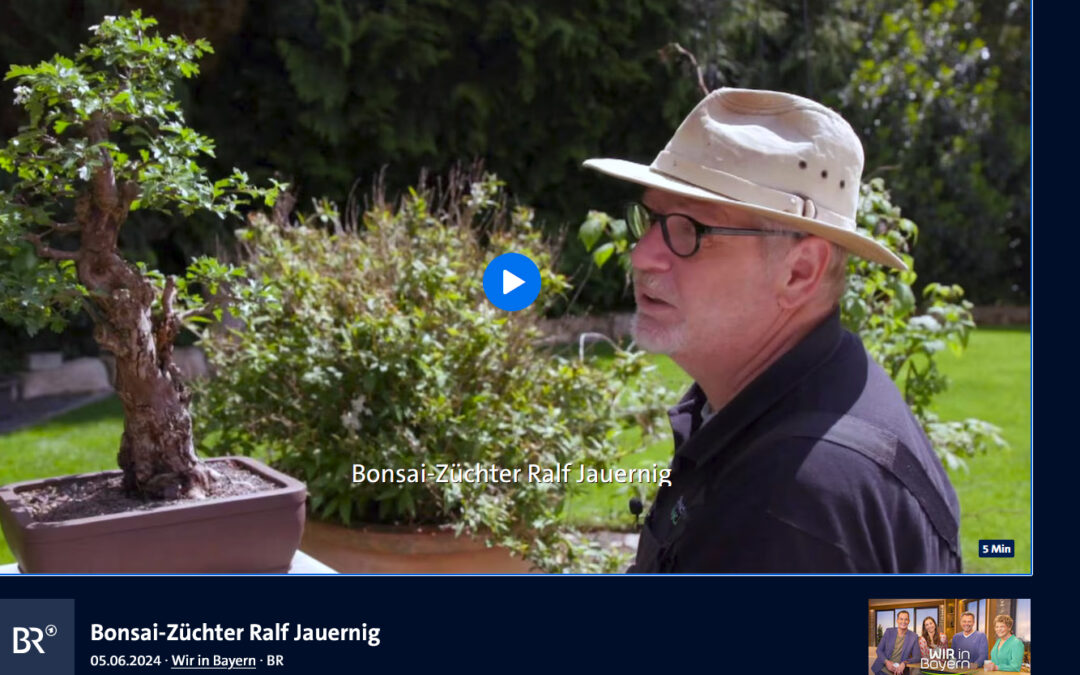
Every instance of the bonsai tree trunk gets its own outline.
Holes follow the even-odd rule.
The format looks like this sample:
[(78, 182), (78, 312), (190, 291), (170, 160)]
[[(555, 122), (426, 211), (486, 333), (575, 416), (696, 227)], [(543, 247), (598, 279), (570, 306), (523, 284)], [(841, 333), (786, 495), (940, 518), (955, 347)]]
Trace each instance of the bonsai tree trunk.
[[(124, 488), (151, 498), (198, 497), (205, 496), (210, 482), (209, 470), (198, 459), (194, 451), (191, 420), (188, 408), (190, 396), (172, 359), (172, 338), (176, 330), (169, 324), (176, 321), (175, 315), (151, 317), (154, 289), (142, 278), (136, 292), (114, 292), (110, 298), (99, 302), (105, 321), (95, 325), (95, 337), (100, 345), (113, 353), (116, 359), (116, 389), (124, 407), (125, 423), (117, 462), (124, 473)], [(116, 256), (117, 271), (135, 274)]]
[[(181, 324), (171, 305), (176, 291), (173, 278), (167, 280), (157, 314), (152, 313), (157, 290), (139, 270), (122, 258), (117, 250), (118, 232), (140, 190), (134, 182), (115, 183), (109, 153), (102, 151), (103, 165), (96, 169), (88, 189), (76, 199), (77, 230), (81, 232), (81, 249), (72, 253), (80, 282), (89, 290), (96, 342), (116, 357), (116, 388), (125, 411), (125, 425), (118, 457), (126, 490), (151, 498), (204, 497), (210, 484), (211, 472), (194, 453), (189, 405), (190, 397), (172, 357), (172, 345)], [(92, 143), (104, 140), (106, 130), (100, 119), (91, 118), (87, 130)]]

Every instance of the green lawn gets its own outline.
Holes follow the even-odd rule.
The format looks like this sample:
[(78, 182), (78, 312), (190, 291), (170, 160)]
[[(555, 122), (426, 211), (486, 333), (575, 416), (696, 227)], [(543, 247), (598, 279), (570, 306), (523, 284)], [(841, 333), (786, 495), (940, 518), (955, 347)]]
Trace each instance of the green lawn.
[[(944, 421), (974, 417), (991, 422), (1002, 428), (1004, 438), (1012, 447), (1008, 450), (968, 459), (969, 472), (957, 471), (950, 474), (962, 508), (961, 534), (965, 571), (983, 573), (1030, 572), (1031, 546), (1030, 337), (1028, 330), (980, 329), (972, 337), (969, 350), (959, 357), (950, 353), (940, 358), (943, 369), (951, 378), (951, 387), (937, 398), (935, 409)], [(977, 554), (978, 539), (1015, 539), (1015, 558), (979, 558)]]
[[(1030, 559), (1030, 403), (1029, 388), (1030, 338), (1027, 330), (981, 329), (973, 334), (968, 352), (958, 358), (950, 353), (941, 357), (941, 366), (953, 381), (949, 390), (937, 398), (936, 410), (944, 420), (977, 417), (999, 425), (1012, 449), (968, 459), (969, 472), (958, 471), (950, 474), (963, 508), (961, 533), (966, 572), (1029, 572)], [(0, 484), (27, 479), (114, 468), (121, 430), (121, 409), (117, 400), (109, 399), (68, 414), (35, 428), (0, 436)], [(573, 496), (567, 513), (571, 522), (582, 527), (630, 529), (634, 521), (627, 509), (629, 486), (604, 485), (581, 491)], [(665, 466), (670, 458), (672, 440), (666, 435), (639, 452), (629, 453), (620, 464), (626, 468)], [(1015, 539), (1017, 556), (1012, 559), (978, 559), (977, 539)], [(689, 380), (668, 358), (655, 357), (655, 377), (676, 392), (682, 392)], [(625, 433), (621, 441), (628, 450), (640, 448), (640, 431)], [(0, 564), (13, 561), (4, 541), (0, 538)]]
[[(0, 484), (59, 475), (114, 469), (122, 430), (122, 409), (118, 399), (109, 398), (71, 412), (39, 426), (0, 436)], [(0, 536), (0, 564), (14, 561), (4, 539)]]

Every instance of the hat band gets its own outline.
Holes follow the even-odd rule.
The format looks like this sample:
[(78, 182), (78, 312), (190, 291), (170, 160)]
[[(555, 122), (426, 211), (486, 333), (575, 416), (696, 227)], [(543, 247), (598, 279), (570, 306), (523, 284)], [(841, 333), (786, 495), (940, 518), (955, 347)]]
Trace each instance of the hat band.
[(852, 231), (856, 229), (854, 221), (807, 198), (766, 187), (729, 173), (684, 159), (665, 149), (656, 157), (649, 169), (720, 195), (777, 211), (790, 213)]

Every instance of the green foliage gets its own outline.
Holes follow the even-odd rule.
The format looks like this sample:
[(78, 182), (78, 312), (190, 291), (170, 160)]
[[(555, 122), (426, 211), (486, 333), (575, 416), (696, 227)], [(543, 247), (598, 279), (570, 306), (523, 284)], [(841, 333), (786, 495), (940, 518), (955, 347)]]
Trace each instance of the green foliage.
[(590, 211), (578, 231), (578, 238), (587, 251), (592, 254), (593, 264), (602, 269), (613, 254), (624, 272), (630, 272), (630, 250), (632, 246), (630, 239), (630, 232), (626, 230), (626, 221), (621, 218), (613, 218), (602, 211)]
[[(15, 81), (15, 100), (28, 114), (28, 123), (0, 149), (0, 168), (13, 176), (10, 187), (0, 193), (0, 320), (24, 327), (32, 334), (46, 327), (60, 331), (68, 315), (88, 303), (99, 289), (85, 289), (76, 275), (77, 237), (100, 210), (126, 207), (115, 194), (131, 191), (130, 211), (149, 209), (167, 212), (174, 208), (186, 216), (201, 210), (223, 217), (256, 200), (272, 206), (282, 186), (276, 182), (271, 189), (254, 188), (240, 170), (214, 183), (198, 161), (213, 154), (213, 142), (187, 126), (176, 94), (176, 82), (199, 74), (197, 60), (212, 49), (203, 39), (189, 42), (175, 35), (163, 38), (152, 30), (157, 21), (136, 11), (127, 17), (108, 17), (92, 29), (92, 38), (71, 58), (58, 55), (35, 66), (11, 65), (5, 79)], [(178, 284), (179, 305), (194, 314), (202, 305), (201, 296), (188, 292), (189, 285), (183, 277)], [(204, 259), (195, 262), (189, 275), (192, 280), (218, 270)], [(164, 279), (139, 266), (138, 273), (155, 278), (161, 289)]]
[[(17, 79), (16, 101), (29, 112), (29, 122), (0, 154), (0, 168), (19, 175), (19, 189), (32, 197), (47, 194), (74, 198), (80, 184), (86, 184), (95, 170), (109, 162), (117, 181), (138, 180), (143, 191), (134, 207), (163, 209), (173, 204), (188, 212), (200, 207), (227, 210), (229, 203), (213, 205), (210, 185), (191, 161), (200, 154), (213, 155), (211, 140), (186, 127), (173, 93), (174, 81), (198, 74), (197, 59), (212, 49), (204, 40), (188, 43), (176, 35), (166, 39), (143, 33), (157, 23), (137, 12), (128, 18), (107, 17), (74, 60), (59, 55), (36, 66), (11, 66), (5, 79)], [(51, 216), (44, 208), (23, 214), (24, 219), (47, 223)], [(98, 137), (91, 133), (94, 122), (105, 125)]]
[[(857, 222), (859, 231), (874, 238), (899, 255), (908, 265), (909, 271), (896, 271), (855, 256), (850, 256), (845, 293), (840, 302), (842, 319), (846, 327), (859, 335), (871, 356), (885, 369), (902, 390), (904, 397), (931, 440), (940, 459), (951, 470), (965, 465), (962, 458), (1006, 445), (997, 426), (975, 419), (960, 422), (943, 422), (929, 409), (933, 397), (947, 388), (947, 380), (938, 367), (934, 356), (947, 348), (958, 354), (966, 347), (969, 334), (974, 327), (970, 302), (963, 299), (963, 290), (959, 285), (925, 284), (921, 308), (912, 287), (917, 279), (911, 249), (918, 236), (918, 227), (894, 206), (881, 178), (875, 178), (861, 185)], [(593, 210), (579, 228), (579, 237), (588, 250), (599, 251), (606, 246), (617, 252), (623, 269), (629, 269), (630, 242), (625, 222)], [(595, 265), (602, 266), (610, 255), (594, 256)]]
[[(618, 3), (533, 0), (510, 2), (423, 0), (408, 2), (350, 3), (327, 0), (297, 0), (289, 2), (223, 0), (215, 3), (175, 3), (157, 8), (164, 24), (191, 36), (213, 31), (215, 51), (199, 79), (178, 90), (196, 127), (218, 140), (214, 169), (227, 172), (234, 165), (257, 167), (254, 178), (285, 177), (300, 190), (299, 204), (323, 194), (343, 203), (353, 182), (382, 172), (391, 188), (405, 188), (423, 168), (439, 173), (462, 159), (480, 158), (509, 184), (517, 198), (536, 207), (538, 224), (551, 234), (573, 221), (599, 196), (615, 202), (627, 196), (618, 185), (581, 169), (582, 159), (627, 152), (642, 161), (652, 157), (697, 97), (692, 82), (677, 73), (677, 64), (663, 63), (656, 51), (678, 36), (680, 5), (660, 0), (632, 0)], [(125, 233), (124, 244), (150, 256), (149, 248), (168, 265), (213, 250), (219, 240), (230, 240), (229, 228), (202, 217), (178, 227), (155, 213), (136, 214), (145, 227)], [(48, 40), (75, 48), (77, 31), (68, 24), (117, 6), (139, 6), (137, 0), (89, 0), (63, 15), (45, 3), (24, 3), (12, 9), (18, 26), (50, 26)], [(575, 296), (574, 311), (613, 307), (627, 300), (617, 275), (597, 272), (573, 240), (557, 268), (591, 278)], [(45, 54), (41, 41), (11, 39), (10, 52), (34, 60)]]
[(688, 44), (702, 67), (704, 80), (709, 90), (722, 86), (773, 89), (798, 93), (812, 98), (832, 92), (837, 83), (845, 81), (866, 25), (882, 3), (874, 0), (833, 0), (827, 3), (810, 3), (804, 0), (730, 0), (722, 4), (706, 0), (682, 0), (687, 16), (685, 22)]
[[(656, 409), (663, 392), (632, 390), (646, 364), (640, 353), (619, 352), (610, 368), (553, 353), (538, 345), (540, 312), (567, 289), (566, 280), (551, 270), (551, 251), (533, 225), (531, 209), (505, 207), (499, 183), (490, 177), (469, 184), (453, 178), (446, 192), (412, 191), (393, 208), (379, 197), (357, 224), (355, 213), (344, 218), (326, 203), (295, 227), (255, 219), (240, 234), (249, 279), (266, 283), (274, 301), (249, 302), (231, 310), (233, 330), (207, 330), (202, 344), (218, 375), (204, 384), (196, 400), (198, 436), (210, 440), (211, 452), (257, 454), (307, 482), (313, 515), (348, 525), (360, 522), (445, 524), (515, 550), (542, 570), (601, 569), (612, 563), (563, 527), (562, 510), (569, 491), (564, 483), (509, 482), (407, 483), (351, 483), (354, 463), (370, 469), (406, 469), (451, 464), (521, 468), (569, 463), (605, 467), (620, 453), (614, 438), (619, 429)], [(541, 269), (543, 292), (536, 306), (511, 314), (497, 310), (484, 297), (480, 271), (491, 258), (509, 249), (530, 256)]]
[(947, 348), (958, 354), (965, 348), (974, 323), (970, 312), (971, 303), (963, 299), (963, 290), (959, 285), (926, 284), (923, 291), (924, 301), (919, 309), (912, 289), (916, 276), (910, 250), (918, 235), (916, 224), (901, 216), (900, 209), (892, 204), (881, 178), (862, 184), (857, 219), (861, 233), (873, 237), (900, 255), (911, 269), (901, 272), (888, 271), (880, 265), (853, 256), (849, 258), (848, 284), (841, 302), (842, 315), (846, 327), (859, 335), (868, 351), (899, 385), (907, 402), (925, 430), (941, 460), (950, 470), (966, 465), (961, 458), (1006, 445), (997, 427), (979, 420), (969, 419), (959, 422), (941, 422), (929, 408), (934, 396), (946, 389), (947, 381), (934, 356)]
[[(516, 198), (537, 208), (537, 224), (549, 233), (561, 232), (593, 203), (626, 199), (623, 187), (580, 168), (584, 158), (606, 155), (650, 160), (697, 98), (692, 82), (678, 74), (678, 64), (662, 62), (656, 51), (678, 36), (679, 4), (655, 0), (608, 3), (537, 0), (488, 2), (429, 0), (378, 4), (309, 0), (281, 3), (253, 1), (243, 40), (220, 52), (224, 59), (244, 59), (245, 67), (224, 69), (201, 93), (207, 100), (232, 100), (239, 113), (226, 120), (217, 109), (206, 111), (206, 118), (227, 129), (235, 141), (226, 160), (239, 163), (238, 150), (290, 177), (309, 195), (326, 195), (343, 202), (353, 182), (382, 172), (390, 188), (404, 188), (423, 168), (439, 174), (462, 159), (480, 158), (510, 186)], [(571, 303), (577, 313), (595, 307), (610, 309), (627, 300), (621, 278), (593, 267), (582, 249), (571, 239), (556, 268), (571, 276), (578, 291), (548, 309), (555, 315)], [(587, 274), (591, 283), (578, 283)]]
[(16, 326), (22, 326), (32, 336), (46, 328), (59, 332), (67, 323), (66, 316), (79, 310), (85, 290), (77, 281), (73, 263), (67, 260), (57, 264), (40, 263), (29, 243), (14, 240), (10, 234), (5, 242), (0, 239), (0, 321)]
[(843, 110), (863, 138), (872, 171), (888, 177), (891, 190), (924, 227), (916, 251), (923, 270), (938, 279), (945, 276), (976, 292), (981, 301), (1006, 300), (1016, 303), (1027, 302), (1030, 195), (1030, 95), (1028, 13), (1027, 2), (1008, 3), (1007, 11), (993, 6), (998, 3), (940, 0), (902, 3), (885, 9), (859, 55), (859, 60), (841, 94)]
[(852, 123), (864, 143), (867, 158), (866, 177), (885, 176), (896, 199), (924, 229), (915, 250), (926, 278), (950, 278), (964, 286), (979, 303), (1005, 302), (1023, 304), (1028, 299), (1030, 222), (1030, 3), (946, 0), (839, 0), (825, 4), (798, 0), (736, 0), (724, 3), (687, 0), (689, 45), (701, 64), (707, 85), (777, 89), (816, 98), (837, 109)]
[[(654, 53), (674, 35), (674, 11), (668, 3), (640, 0), (612, 5), (530, 1), (524, 2), (389, 2), (378, 9), (330, 0), (297, 3), (274, 43), (299, 104), (296, 148), (305, 170), (339, 193), (355, 179), (358, 164), (372, 171), (391, 160), (391, 174), (411, 176), (422, 166), (441, 170), (461, 157), (482, 157), (527, 200), (537, 199), (547, 206), (568, 204), (573, 195), (580, 197), (580, 162), (615, 133), (624, 149), (646, 142), (650, 152), (682, 114), (691, 87), (665, 74)], [(626, 103), (649, 97), (661, 105), (642, 107)], [(350, 158), (348, 162), (327, 161), (327, 157)]]
[[(866, 147), (868, 177), (885, 176), (896, 199), (923, 229), (916, 251), (925, 278), (954, 280), (978, 303), (1026, 303), (1029, 279), (1030, 185), (1030, 1), (758, 0), (598, 3), (554, 1), (446, 3), (442, 0), (348, 3), (331, 0), (224, 0), (213, 3), (159, 3), (163, 21), (191, 36), (213, 31), (217, 52), (198, 81), (177, 90), (200, 129), (220, 140), (215, 169), (225, 173), (234, 165), (260, 167), (255, 177), (288, 176), (309, 195), (326, 195), (343, 202), (351, 183), (386, 168), (389, 184), (403, 187), (425, 166), (437, 171), (464, 157), (483, 157), (522, 200), (537, 207), (538, 219), (547, 229), (578, 221), (591, 205), (616, 203), (627, 195), (613, 182), (580, 169), (582, 158), (612, 155), (649, 162), (700, 95), (684, 61), (660, 59), (656, 50), (677, 39), (697, 54), (708, 87), (735, 86), (779, 89), (818, 98), (852, 120)], [(7, 35), (0, 33), (0, 52), (25, 62), (75, 50), (85, 19), (139, 5), (137, 0), (89, 0), (79, 3), (9, 3)], [(228, 229), (208, 219), (127, 231), (124, 243), (145, 248), (168, 233), (170, 244), (157, 243), (157, 256), (178, 261), (210, 250)], [(559, 267), (590, 276), (574, 295), (573, 311), (614, 308), (628, 301), (616, 268), (597, 270), (577, 240), (569, 237)], [(10, 125), (11, 111), (0, 109), (0, 122)]]
[(603, 268), (606, 262), (614, 255), (624, 272), (628, 272), (630, 268), (629, 253), (631, 246), (625, 220), (613, 218), (607, 214), (599, 211), (590, 211), (579, 229), (578, 236), (586, 251), (590, 252), (594, 264), (598, 267)]

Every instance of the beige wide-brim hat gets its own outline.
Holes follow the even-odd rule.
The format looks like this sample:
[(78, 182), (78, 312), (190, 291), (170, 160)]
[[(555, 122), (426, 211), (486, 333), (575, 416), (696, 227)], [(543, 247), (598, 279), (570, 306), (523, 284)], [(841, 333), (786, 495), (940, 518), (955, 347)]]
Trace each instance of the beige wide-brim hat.
[(583, 166), (638, 184), (690, 197), (735, 206), (835, 243), (860, 257), (905, 271), (908, 266), (888, 248), (856, 231), (856, 216), (864, 158), (862, 146), (851, 126), (837, 113), (809, 99), (783, 92), (724, 88), (708, 94), (684, 120), (664, 150), (648, 165), (617, 159), (588, 159)]

